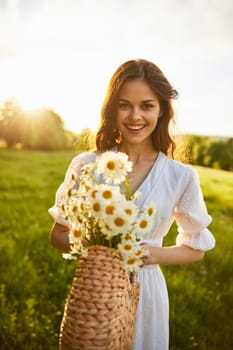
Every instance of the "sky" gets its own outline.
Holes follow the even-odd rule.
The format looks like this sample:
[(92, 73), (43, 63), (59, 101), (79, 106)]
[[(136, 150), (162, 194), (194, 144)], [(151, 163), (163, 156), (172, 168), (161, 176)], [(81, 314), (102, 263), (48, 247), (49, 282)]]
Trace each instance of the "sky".
[(177, 132), (205, 135), (226, 136), (233, 137), (233, 0), (74, 0), (0, 0), (0, 103), (14, 96), (24, 109), (44, 107), (51, 108), (61, 116), (67, 129), (78, 132), (85, 128), (96, 129), (99, 123), (100, 108), (107, 89), (108, 82), (117, 67), (123, 62), (133, 58), (144, 58), (157, 64), (171, 83), (179, 91), (179, 98), (174, 104), (177, 121)]

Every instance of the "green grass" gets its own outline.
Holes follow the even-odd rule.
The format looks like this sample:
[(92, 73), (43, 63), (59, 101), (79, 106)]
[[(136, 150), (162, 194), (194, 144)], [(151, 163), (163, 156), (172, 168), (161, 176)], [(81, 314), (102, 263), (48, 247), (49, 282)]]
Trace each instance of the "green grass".
[[(63, 179), (66, 168), (74, 155), (74, 151), (49, 153), (0, 150), (0, 276), (0, 342), (2, 350), (58, 350), (58, 335), (65, 299), (71, 285), (75, 264), (64, 260), (59, 252), (51, 246), (49, 236), (52, 220), (47, 211), (54, 201), (55, 191)], [(198, 167), (209, 213), (214, 219), (210, 227), (216, 238), (217, 244), (215, 249), (206, 253), (204, 260), (195, 264), (182, 266), (162, 266), (167, 281), (170, 298), (171, 329), (170, 350), (198, 349), (202, 350), (233, 349), (231, 330), (233, 329), (232, 304), (233, 287), (232, 280), (232, 245), (233, 241), (232, 218), (233, 173)], [(166, 244), (175, 243), (176, 227), (174, 224), (165, 241)]]

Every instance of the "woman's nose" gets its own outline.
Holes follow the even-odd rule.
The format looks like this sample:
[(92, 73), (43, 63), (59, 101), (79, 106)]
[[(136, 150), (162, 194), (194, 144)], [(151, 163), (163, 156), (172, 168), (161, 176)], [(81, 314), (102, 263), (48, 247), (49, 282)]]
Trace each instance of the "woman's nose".
[(141, 111), (139, 107), (134, 107), (132, 110), (132, 118), (135, 118), (136, 119), (140, 117), (141, 115)]

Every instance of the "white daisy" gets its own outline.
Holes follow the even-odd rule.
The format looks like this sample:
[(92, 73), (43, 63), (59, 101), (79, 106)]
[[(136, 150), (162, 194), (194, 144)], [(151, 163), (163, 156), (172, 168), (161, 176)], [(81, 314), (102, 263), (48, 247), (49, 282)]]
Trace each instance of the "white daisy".
[(118, 244), (118, 248), (122, 255), (125, 260), (126, 257), (126, 259), (130, 256), (135, 255), (135, 242), (130, 240), (123, 240), (122, 242)]
[(111, 184), (109, 183), (119, 184), (125, 180), (125, 176), (132, 170), (132, 162), (128, 160), (128, 156), (124, 153), (120, 152), (116, 152), (108, 151), (109, 152), (104, 152), (98, 159), (96, 173), (103, 176), (103, 177), (106, 182), (106, 183)]
[(99, 186), (95, 186), (99, 189), (98, 190), (96, 193), (96, 198), (100, 199), (103, 201), (107, 202), (111, 201), (116, 200), (119, 194), (119, 190), (116, 188), (112, 186), (104, 184), (100, 184)]
[(101, 230), (101, 231), (106, 238), (106, 239), (110, 240), (112, 238), (116, 235), (115, 233), (108, 224), (105, 220), (101, 220), (101, 218), (98, 223)]
[(71, 244), (74, 244), (76, 242), (80, 242), (80, 244), (83, 236), (83, 232), (82, 227), (81, 225), (74, 225), (74, 223), (71, 227), (71, 228), (69, 232), (69, 240)]
[(130, 223), (133, 223), (136, 219), (138, 215), (138, 210), (137, 206), (133, 203), (129, 201), (123, 201), (125, 202), (121, 203), (121, 208), (127, 217)]
[(123, 260), (124, 267), (126, 271), (131, 272), (139, 270), (140, 268), (143, 264), (141, 259), (138, 259), (134, 256), (130, 256), (125, 260)]
[(155, 214), (157, 210), (156, 205), (153, 203), (149, 203), (151, 204), (147, 204), (143, 209), (143, 211), (147, 216), (152, 218)]
[(135, 253), (134, 251), (135, 257), (140, 258), (149, 254), (149, 251), (141, 246), (139, 243), (137, 247), (135, 243)]
[(70, 253), (63, 253), (62, 255), (64, 259), (69, 260), (75, 260), (78, 258)]
[(75, 215), (73, 216), (77, 216), (79, 211), (79, 203), (77, 199), (72, 197), (69, 202), (69, 215), (71, 216)]
[(136, 232), (139, 236), (145, 234), (149, 232), (152, 227), (152, 222), (151, 218), (146, 215), (140, 214), (139, 217), (138, 217), (134, 227), (134, 232)]
[(105, 218), (105, 220), (108, 220), (108, 216), (109, 217), (113, 216), (117, 209), (117, 205), (113, 202), (108, 202), (104, 205), (103, 210), (103, 214)]
[(104, 198), (100, 195), (98, 186), (95, 186), (94, 188), (90, 190), (87, 196), (84, 201), (85, 205), (85, 208), (89, 210), (90, 214), (96, 216), (101, 217), (103, 214), (105, 203), (105, 202)]
[(111, 216), (109, 216), (108, 222), (107, 222), (109, 226), (113, 231), (116, 235), (120, 233), (122, 234), (126, 234), (127, 232), (131, 231), (132, 227), (132, 226), (127, 217), (125, 213), (123, 212), (118, 208), (117, 208), (116, 212)]

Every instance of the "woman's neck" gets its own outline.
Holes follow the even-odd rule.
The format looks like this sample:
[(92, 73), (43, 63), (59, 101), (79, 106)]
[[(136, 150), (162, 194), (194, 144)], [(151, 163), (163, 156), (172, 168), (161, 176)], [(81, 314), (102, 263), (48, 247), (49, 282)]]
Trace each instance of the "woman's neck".
[(129, 160), (133, 161), (135, 163), (139, 163), (139, 162), (147, 160), (148, 161), (152, 161), (157, 157), (158, 153), (153, 147), (152, 145), (144, 145), (140, 144), (136, 145), (135, 144), (133, 145), (121, 143), (118, 147), (118, 151), (126, 153), (129, 157)]

